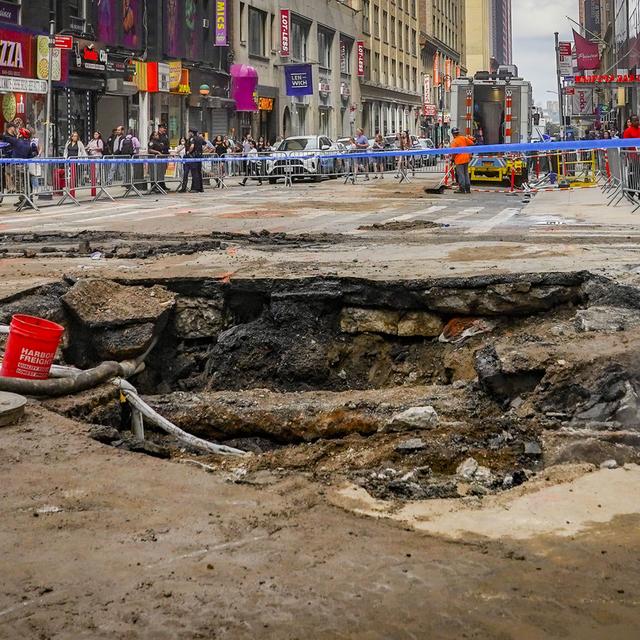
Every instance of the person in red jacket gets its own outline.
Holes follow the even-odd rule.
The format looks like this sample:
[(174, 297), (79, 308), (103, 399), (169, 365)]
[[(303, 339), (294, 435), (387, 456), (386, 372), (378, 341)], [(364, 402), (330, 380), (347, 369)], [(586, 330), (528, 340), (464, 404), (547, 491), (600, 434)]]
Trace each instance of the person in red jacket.
[(632, 115), (630, 119), (630, 124), (625, 130), (623, 134), (623, 139), (636, 139), (640, 138), (640, 118), (636, 115)]
[[(639, 147), (629, 147), (627, 150), (627, 159), (628, 169), (627, 180), (629, 183), (629, 190), (626, 192), (636, 198), (640, 196), (640, 159), (637, 151)], [(636, 115), (632, 115), (629, 124), (625, 130), (622, 137), (625, 139), (636, 139), (640, 138), (640, 118)]]
[(627, 122), (627, 127), (622, 135), (623, 138), (640, 138), (640, 121), (637, 116), (631, 116)]

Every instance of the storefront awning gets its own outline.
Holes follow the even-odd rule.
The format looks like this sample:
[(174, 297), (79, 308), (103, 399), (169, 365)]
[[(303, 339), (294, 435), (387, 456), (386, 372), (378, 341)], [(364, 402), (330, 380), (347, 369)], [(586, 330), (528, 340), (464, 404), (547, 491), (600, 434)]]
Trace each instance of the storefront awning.
[(259, 111), (255, 98), (256, 89), (258, 85), (258, 73), (255, 68), (244, 64), (235, 64), (231, 66), (231, 94), (236, 103), (236, 111)]

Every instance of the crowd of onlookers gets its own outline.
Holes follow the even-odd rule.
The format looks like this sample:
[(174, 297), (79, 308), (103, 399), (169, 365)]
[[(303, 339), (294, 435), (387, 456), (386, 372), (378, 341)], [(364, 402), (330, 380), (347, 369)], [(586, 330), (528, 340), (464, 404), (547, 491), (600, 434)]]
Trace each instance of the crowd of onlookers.
[[(96, 130), (88, 141), (83, 141), (77, 131), (72, 132), (65, 144), (62, 153), (64, 158), (148, 157), (157, 161), (149, 164), (148, 170), (151, 181), (151, 190), (162, 193), (167, 191), (165, 176), (170, 157), (193, 158), (193, 162), (181, 163), (175, 167), (174, 177), (180, 180), (179, 191), (185, 191), (191, 176), (191, 191), (203, 191), (202, 163), (207, 158), (236, 156), (244, 158), (237, 163), (217, 163), (218, 186), (222, 186), (220, 179), (228, 172), (243, 177), (241, 184), (245, 185), (249, 178), (255, 179), (261, 184), (264, 173), (259, 156), (275, 150), (283, 139), (279, 136), (272, 144), (262, 135), (256, 140), (249, 133), (237, 138), (233, 129), (229, 135), (219, 134), (210, 139), (193, 128), (173, 146), (170, 141), (167, 125), (161, 122), (151, 134), (145, 148), (133, 129), (120, 125), (114, 128), (106, 139)], [(0, 156), (28, 160), (42, 155), (42, 145), (31, 126), (17, 118), (6, 124), (4, 133), (0, 138)], [(362, 129), (358, 129), (355, 136), (342, 140), (343, 147), (350, 151), (380, 151), (393, 149), (408, 150), (414, 145), (408, 131), (399, 132), (392, 141), (378, 132), (369, 140)], [(640, 128), (638, 117), (634, 115), (629, 118), (622, 133), (611, 127), (592, 128), (582, 136), (581, 140), (603, 140), (623, 138), (640, 138)], [(134, 164), (127, 169), (132, 173), (134, 187), (147, 190), (143, 164)], [(363, 162), (358, 162), (356, 171), (364, 171), (368, 180), (369, 169), (384, 176), (385, 167), (379, 158), (370, 167)], [(36, 162), (30, 162), (28, 174), (30, 186), (35, 190), (43, 168)], [(119, 163), (113, 163), (107, 171), (107, 185), (122, 177), (123, 169)], [(10, 181), (18, 179), (3, 165), (0, 174), (4, 188)], [(407, 158), (399, 158), (396, 170), (401, 171)], [(575, 136), (569, 129), (567, 138)]]

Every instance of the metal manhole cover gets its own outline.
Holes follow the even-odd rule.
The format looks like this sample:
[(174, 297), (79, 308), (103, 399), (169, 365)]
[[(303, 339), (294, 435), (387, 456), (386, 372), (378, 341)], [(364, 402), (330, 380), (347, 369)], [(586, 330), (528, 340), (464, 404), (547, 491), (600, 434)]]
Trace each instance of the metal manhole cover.
[(0, 427), (11, 425), (16, 423), (23, 415), (25, 406), (27, 401), (25, 397), (17, 394), (6, 392), (0, 392)]

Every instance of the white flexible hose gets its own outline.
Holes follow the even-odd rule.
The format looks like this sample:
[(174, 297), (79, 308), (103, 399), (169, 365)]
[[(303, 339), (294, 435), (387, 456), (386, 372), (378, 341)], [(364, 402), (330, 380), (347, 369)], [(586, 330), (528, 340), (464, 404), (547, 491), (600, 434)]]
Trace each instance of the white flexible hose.
[(244, 456), (248, 454), (241, 450), (223, 445), (218, 445), (189, 434), (181, 429), (159, 414), (141, 399), (136, 390), (129, 382), (120, 378), (117, 378), (112, 381), (122, 392), (133, 407), (141, 412), (145, 418), (149, 419), (154, 424), (170, 434), (174, 436), (188, 445), (203, 451), (223, 455)]

